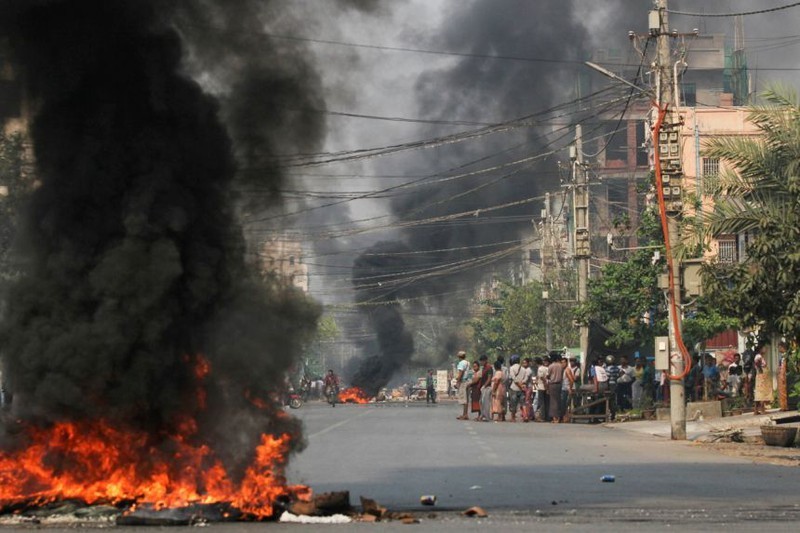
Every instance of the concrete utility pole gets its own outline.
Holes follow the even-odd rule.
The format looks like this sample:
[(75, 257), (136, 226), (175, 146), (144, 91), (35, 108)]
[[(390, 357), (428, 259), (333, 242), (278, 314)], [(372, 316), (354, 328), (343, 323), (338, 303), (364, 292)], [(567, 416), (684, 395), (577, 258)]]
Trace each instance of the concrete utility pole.
[(552, 350), (552, 317), (550, 287), (549, 280), (551, 275), (550, 271), (550, 267), (554, 262), (554, 235), (550, 193), (546, 193), (545, 198), (545, 204), (543, 224), (543, 234), (541, 260), (542, 266), (542, 282), (543, 288), (542, 297), (544, 301), (545, 309), (545, 342), (547, 351)]
[[(679, 124), (678, 111), (675, 107), (674, 79), (671, 52), (671, 39), (668, 21), (668, 0), (656, 0), (656, 10), (650, 13), (650, 32), (656, 34), (657, 44), (656, 69), (658, 74), (657, 83), (657, 102), (660, 108), (667, 108), (661, 127), (654, 139), (662, 175), (662, 190), (666, 207), (668, 236), (672, 259), (674, 276), (680, 276), (680, 267), (674, 253), (680, 241), (679, 230), (679, 220), (682, 210), (682, 177), (680, 159)], [(681, 303), (680, 282), (673, 279), (667, 292), (669, 316), (670, 372), (670, 402), (671, 434), (672, 440), (686, 440), (686, 413), (684, 380), (682, 376), (685, 366), (678, 342), (681, 324)]]
[[(583, 159), (582, 138), (582, 128), (580, 124), (576, 126), (575, 143), (575, 155), (573, 165), (573, 200), (575, 231), (574, 239), (575, 245), (575, 258), (577, 262), (578, 286), (578, 303), (585, 303), (588, 299), (589, 262), (591, 255), (589, 224), (589, 188), (587, 174)], [(588, 364), (589, 346), (589, 324), (581, 324), (580, 329), (580, 340), (582, 379), (586, 374), (585, 370)]]

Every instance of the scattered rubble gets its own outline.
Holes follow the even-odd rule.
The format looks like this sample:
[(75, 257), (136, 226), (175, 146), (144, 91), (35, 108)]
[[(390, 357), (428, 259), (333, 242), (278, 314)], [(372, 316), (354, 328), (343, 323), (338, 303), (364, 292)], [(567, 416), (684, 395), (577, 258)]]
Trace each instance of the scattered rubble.
[(704, 436), (703, 441), (708, 442), (732, 442), (743, 443), (745, 440), (743, 428), (719, 428), (713, 430), (706, 436)]
[(473, 506), (463, 512), (463, 515), (471, 517), (475, 517), (482, 518), (488, 517), (488, 513), (482, 508), (477, 506)]

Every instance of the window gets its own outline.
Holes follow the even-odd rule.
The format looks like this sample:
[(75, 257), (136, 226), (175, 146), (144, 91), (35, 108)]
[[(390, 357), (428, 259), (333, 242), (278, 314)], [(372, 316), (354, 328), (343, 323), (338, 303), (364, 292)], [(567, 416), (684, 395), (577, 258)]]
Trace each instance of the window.
[(698, 185), (698, 191), (702, 194), (711, 194), (714, 189), (713, 185), (719, 173), (719, 158), (702, 158), (701, 179), (700, 183)]
[(693, 107), (697, 105), (696, 83), (681, 83), (681, 93), (683, 104), (688, 107)]
[(719, 249), (718, 256), (719, 263), (731, 264), (737, 262), (737, 241), (735, 236), (721, 236), (718, 240)]

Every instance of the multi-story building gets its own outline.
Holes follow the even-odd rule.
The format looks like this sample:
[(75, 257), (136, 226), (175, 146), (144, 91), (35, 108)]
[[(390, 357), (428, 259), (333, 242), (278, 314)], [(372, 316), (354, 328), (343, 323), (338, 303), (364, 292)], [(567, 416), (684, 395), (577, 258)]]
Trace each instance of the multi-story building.
[(304, 263), (302, 241), (294, 238), (287, 234), (274, 234), (267, 238), (260, 247), (258, 253), (260, 270), (265, 275), (275, 275), (279, 281), (295, 287), (307, 293), (309, 288), (309, 277), (308, 266)]
[[(679, 110), (682, 121), (680, 132), (681, 154), (685, 188), (691, 201), (686, 202), (685, 215), (692, 215), (697, 208), (707, 211), (713, 209), (714, 199), (711, 188), (712, 180), (720, 171), (720, 160), (703, 155), (703, 146), (710, 138), (729, 137), (751, 137), (759, 134), (758, 128), (747, 119), (748, 111), (745, 107), (684, 107)], [(729, 264), (744, 259), (746, 235), (719, 235), (710, 244), (710, 248), (705, 258)], [(722, 95), (723, 100), (733, 95)]]

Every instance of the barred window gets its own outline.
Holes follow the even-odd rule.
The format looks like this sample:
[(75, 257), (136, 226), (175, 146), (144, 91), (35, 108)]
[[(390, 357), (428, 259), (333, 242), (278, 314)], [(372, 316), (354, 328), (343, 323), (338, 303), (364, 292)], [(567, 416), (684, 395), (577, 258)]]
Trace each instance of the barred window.
[(729, 236), (724, 237), (720, 237), (718, 241), (719, 248), (718, 259), (720, 263), (726, 263), (728, 264), (737, 262), (737, 242), (735, 237)]
[(719, 158), (702, 158), (702, 164), (701, 175), (702, 179), (701, 184), (702, 184), (701, 191), (704, 194), (710, 194), (712, 191), (711, 183), (719, 174)]

